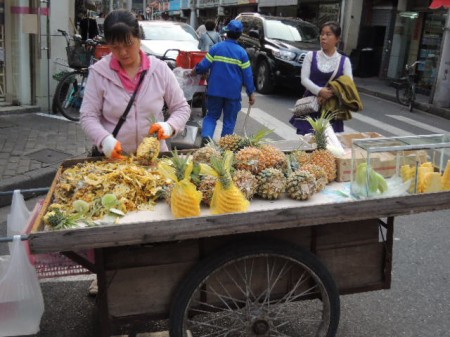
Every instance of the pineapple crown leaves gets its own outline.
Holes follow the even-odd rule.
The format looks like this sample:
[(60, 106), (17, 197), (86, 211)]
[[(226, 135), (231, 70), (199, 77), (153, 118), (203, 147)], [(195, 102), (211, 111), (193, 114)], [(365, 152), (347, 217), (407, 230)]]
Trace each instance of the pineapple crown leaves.
[(274, 132), (274, 129), (272, 129), (264, 128), (260, 130), (255, 134), (247, 138), (245, 138), (241, 141), (243, 142), (247, 142), (252, 146), (256, 146), (260, 144), (261, 142), (265, 140), (268, 135)]
[(338, 114), (336, 112), (330, 110), (322, 111), (320, 118), (314, 119), (309, 116), (305, 118), (310, 124), (314, 131), (315, 136), (318, 150), (322, 149), (326, 149), (327, 145), (327, 138), (325, 134), (326, 129), (330, 125), (330, 121)]
[(227, 150), (224, 155), (222, 159), (214, 157), (211, 158), (211, 169), (216, 172), (213, 176), (217, 176), (225, 189), (229, 188), (232, 181), (230, 173), (234, 157), (232, 151)]
[(318, 119), (314, 119), (310, 116), (307, 116), (304, 120), (308, 121), (315, 132), (324, 132), (327, 127), (332, 119), (337, 115), (336, 112), (334, 112), (330, 110), (326, 111), (322, 111), (321, 115)]
[(191, 174), (193, 170), (193, 165), (192, 161), (189, 161), (189, 156), (179, 156), (177, 150), (172, 152), (171, 165), (166, 162), (161, 161), (158, 165), (158, 169), (162, 175), (173, 180), (174, 181), (178, 182), (184, 179), (190, 180)]

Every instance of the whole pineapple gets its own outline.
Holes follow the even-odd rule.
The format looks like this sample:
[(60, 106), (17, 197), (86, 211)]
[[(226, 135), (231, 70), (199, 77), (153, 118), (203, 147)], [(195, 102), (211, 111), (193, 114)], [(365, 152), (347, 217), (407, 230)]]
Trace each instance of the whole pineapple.
[(265, 144), (258, 147), (262, 152), (261, 164), (263, 168), (268, 168), (270, 167), (285, 170), (287, 166), (287, 158), (284, 152), (279, 149), (273, 145), (269, 144)]
[(289, 196), (290, 197), (296, 200), (306, 200), (312, 195), (313, 195), (316, 190), (316, 180), (314, 177), (314, 175), (307, 171), (300, 169), (290, 174), (286, 182), (286, 191)]
[(243, 137), (239, 135), (235, 134), (229, 134), (231, 135), (226, 135), (220, 138), (218, 143), (219, 147), (225, 151), (228, 150), (233, 152), (237, 152), (240, 148), (239, 142), (243, 139)]
[(211, 202), (215, 186), (217, 181), (217, 177), (207, 175), (203, 175), (201, 179), (199, 184), (198, 185), (198, 189), (202, 194), (202, 202), (207, 205), (209, 206)]
[(301, 167), (301, 170), (307, 171), (313, 174), (316, 180), (316, 191), (314, 192), (319, 192), (323, 190), (327, 184), (328, 183), (328, 179), (327, 174), (323, 168), (317, 165), (313, 164), (306, 164)]
[(235, 165), (237, 169), (242, 170), (247, 170), (254, 174), (258, 174), (263, 168), (262, 158), (263, 154), (261, 150), (255, 147), (245, 147), (237, 152), (235, 159)]
[(213, 144), (215, 143), (210, 142), (205, 146), (198, 149), (194, 151), (192, 155), (193, 157), (193, 161), (197, 163), (201, 163), (210, 164), (211, 157), (215, 156), (216, 157), (220, 158), (221, 157), (221, 153), (219, 149)]
[(257, 184), (257, 179), (250, 171), (242, 170), (236, 170), (232, 175), (232, 177), (233, 181), (236, 185), (241, 191), (243, 193), (247, 200), (251, 200), (256, 192)]
[(336, 176), (336, 161), (334, 156), (331, 151), (327, 150), (327, 137), (325, 133), (326, 129), (329, 125), (331, 120), (335, 114), (329, 111), (323, 111), (320, 117), (315, 120), (309, 116), (305, 118), (310, 124), (314, 131), (317, 147), (318, 148), (311, 153), (311, 163), (320, 166), (324, 169), (327, 174), (328, 182), (335, 180)]
[(291, 153), (291, 157), (295, 158), (295, 159), (298, 163), (300, 167), (305, 164), (309, 163), (311, 161), (311, 157), (310, 153), (307, 152), (302, 150), (296, 150), (292, 152)]
[(272, 168), (268, 168), (261, 171), (257, 176), (258, 183), (257, 190), (257, 195), (265, 199), (273, 200), (278, 199), (285, 190), (286, 179), (282, 171), (278, 169)]

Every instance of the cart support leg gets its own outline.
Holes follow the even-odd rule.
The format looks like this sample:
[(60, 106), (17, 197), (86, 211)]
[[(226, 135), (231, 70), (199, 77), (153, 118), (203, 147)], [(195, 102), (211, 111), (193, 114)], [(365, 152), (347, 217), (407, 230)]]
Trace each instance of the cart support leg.
[(112, 334), (111, 324), (109, 316), (108, 305), (107, 292), (106, 275), (104, 267), (103, 249), (95, 249), (95, 263), (97, 272), (98, 292), (97, 296), (99, 316), (100, 329), (100, 333), (102, 337), (110, 337)]

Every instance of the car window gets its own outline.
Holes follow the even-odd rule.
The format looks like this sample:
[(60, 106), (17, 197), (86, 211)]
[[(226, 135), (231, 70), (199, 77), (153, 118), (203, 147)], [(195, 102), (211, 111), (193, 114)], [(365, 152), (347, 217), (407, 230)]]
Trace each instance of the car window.
[(142, 26), (144, 33), (144, 40), (161, 40), (184, 41), (189, 41), (198, 40), (197, 35), (192, 27), (188, 26), (181, 26), (177, 25), (169, 26), (145, 25)]
[(298, 22), (290, 21), (268, 20), (267, 19), (266, 23), (267, 28), (266, 33), (267, 38), (277, 39), (294, 42), (307, 41), (312, 41), (318, 39), (318, 32), (311, 27), (311, 29), (305, 29), (309, 26), (299, 24)]

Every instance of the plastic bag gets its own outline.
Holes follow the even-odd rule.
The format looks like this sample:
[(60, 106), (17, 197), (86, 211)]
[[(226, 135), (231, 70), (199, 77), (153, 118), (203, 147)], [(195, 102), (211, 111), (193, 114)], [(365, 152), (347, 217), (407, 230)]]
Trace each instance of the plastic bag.
[(19, 235), (14, 235), (11, 255), (9, 260), (0, 261), (2, 263), (0, 277), (0, 337), (25, 335), (36, 334), (39, 330), (40, 323), (44, 310), (44, 302), (36, 271), (29, 261), (25, 248), (21, 240)]
[(187, 101), (191, 101), (195, 93), (200, 92), (205, 92), (204, 86), (200, 85), (200, 81), (202, 80), (202, 75), (191, 76), (192, 69), (186, 69), (178, 67), (173, 70), (173, 72), (182, 90)]
[[(27, 224), (31, 213), (28, 209), (24, 200), (23, 196), (20, 192), (20, 190), (14, 190), (10, 212), (7, 216), (7, 236), (11, 236), (23, 234), (25, 230)], [(9, 244), (10, 254), (12, 253), (12, 244)]]

